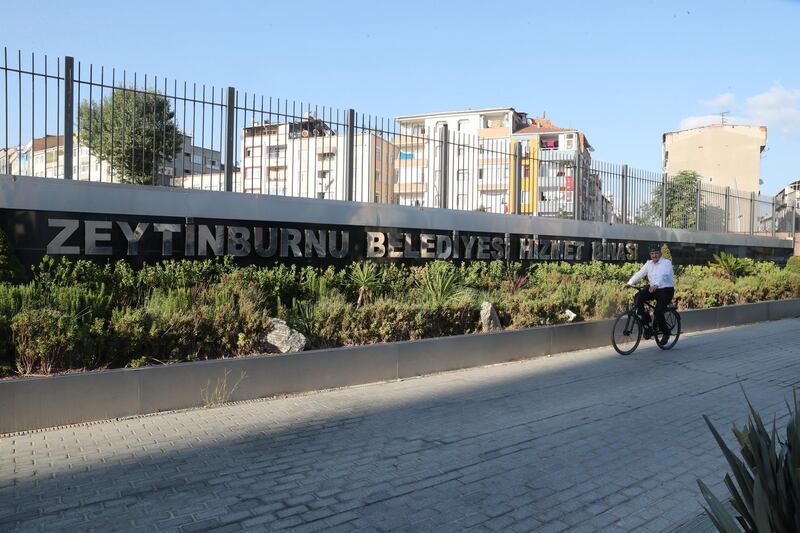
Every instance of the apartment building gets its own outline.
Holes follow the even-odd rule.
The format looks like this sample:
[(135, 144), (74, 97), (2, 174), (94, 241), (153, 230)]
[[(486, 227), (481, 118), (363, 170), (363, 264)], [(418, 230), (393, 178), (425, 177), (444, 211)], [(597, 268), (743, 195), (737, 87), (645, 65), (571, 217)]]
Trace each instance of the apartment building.
[[(313, 198), (347, 200), (347, 146), (345, 132), (309, 114), (297, 122), (283, 123), (264, 122), (245, 127), (240, 137), (241, 151), (241, 173), (235, 180), (237, 190), (253, 193), (295, 196)], [(395, 203), (395, 192), (392, 186), (395, 180), (395, 161), (398, 157), (398, 147), (375, 131), (363, 130), (354, 135), (353, 158), (353, 201)]]
[(700, 174), (704, 182), (718, 187), (731, 187), (732, 191), (747, 192), (760, 192), (760, 160), (767, 141), (767, 130), (766, 126), (736, 125), (723, 123), (673, 132), (664, 133), (662, 137), (663, 170), (671, 177), (684, 170), (691, 170)]
[[(23, 146), (0, 149), (0, 173), (58, 178), (64, 178), (64, 136), (48, 135), (34, 139)], [(219, 151), (193, 146), (191, 136), (185, 134), (181, 153), (172, 161), (166, 162), (155, 177), (155, 183), (161, 185), (171, 185), (174, 177), (221, 169)], [(73, 179), (105, 182), (120, 181), (119, 173), (106, 161), (92, 154), (89, 148), (81, 143), (79, 138), (76, 134), (73, 139)]]
[(165, 162), (159, 169), (158, 179), (159, 183), (168, 184), (174, 186), (183, 186), (184, 182), (198, 181), (201, 175), (222, 174), (225, 165), (221, 162), (221, 150), (195, 145), (192, 136), (184, 133), (182, 147), (173, 159)]
[[(41, 177), (64, 178), (64, 135), (47, 135), (43, 137), (36, 138), (19, 147), (5, 148), (5, 157), (0, 157), (0, 170), (10, 174)], [(73, 175), (74, 179), (97, 181), (110, 181), (110, 168), (108, 163), (91, 154), (88, 147), (79, 145), (77, 135), (73, 141)]]
[(521, 187), (521, 212), (541, 216), (574, 217), (575, 201), (577, 197), (580, 211), (578, 215), (581, 220), (613, 221), (615, 216), (612, 199), (604, 193), (599, 175), (591, 168), (591, 154), (594, 150), (585, 134), (576, 129), (556, 126), (552, 121), (543, 116), (530, 119), (530, 124), (512, 134), (512, 145), (517, 142), (522, 145), (523, 161)]
[[(438, 207), (444, 202), (449, 208), (508, 213), (510, 165), (509, 149), (512, 134), (528, 125), (527, 115), (510, 107), (499, 107), (401, 116), (395, 119), (400, 128), (393, 141), (399, 147), (399, 157), (396, 163), (397, 178), (394, 188), (399, 204)], [(443, 131), (447, 131), (447, 144), (442, 141)], [(443, 166), (443, 155), (448, 158)]]

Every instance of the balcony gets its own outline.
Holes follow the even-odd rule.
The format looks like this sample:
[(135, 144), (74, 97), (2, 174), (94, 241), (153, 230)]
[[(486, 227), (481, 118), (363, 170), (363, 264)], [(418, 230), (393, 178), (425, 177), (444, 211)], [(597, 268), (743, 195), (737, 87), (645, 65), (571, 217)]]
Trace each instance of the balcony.
[(510, 134), (510, 128), (505, 126), (490, 126), (492, 127), (480, 128), (477, 131), (477, 136), (480, 138), (507, 138)]
[(426, 192), (426, 184), (421, 182), (403, 182), (399, 183), (394, 183), (394, 194), (421, 194)]
[(394, 169), (419, 168), (425, 168), (428, 164), (428, 160), (423, 158), (424, 159), (394, 159)]
[(429, 140), (428, 136), (421, 134), (399, 134), (394, 136), (393, 142), (396, 146), (401, 147), (422, 146), (426, 144)]

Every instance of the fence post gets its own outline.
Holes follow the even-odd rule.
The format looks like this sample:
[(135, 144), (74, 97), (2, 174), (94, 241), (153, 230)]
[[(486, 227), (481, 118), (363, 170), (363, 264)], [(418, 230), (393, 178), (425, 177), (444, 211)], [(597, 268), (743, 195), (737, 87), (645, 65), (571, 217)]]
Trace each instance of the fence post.
[(449, 134), (447, 124), (444, 124), (441, 129), (440, 156), (440, 181), (439, 185), (440, 195), (440, 208), (448, 208), (448, 187), (449, 183), (448, 176), (449, 143), (448, 142)]
[(750, 200), (750, 209), (751, 213), (750, 222), (750, 233), (751, 235), (755, 233), (756, 206), (755, 203), (755, 193), (751, 191)]
[(667, 225), (667, 188), (668, 184), (667, 179), (667, 174), (665, 171), (662, 175), (662, 214), (661, 227), (666, 229)]
[(573, 181), (574, 194), (573, 211), (573, 218), (576, 220), (581, 220), (581, 208), (582, 204), (581, 199), (581, 180), (580, 163), (579, 161), (580, 155), (576, 153), (574, 162)]
[(725, 190), (724, 219), (724, 231), (725, 233), (729, 232), (730, 228), (729, 222), (730, 218), (730, 186), (727, 186)]
[(513, 214), (521, 214), (521, 208), (522, 204), (521, 200), (522, 184), (522, 143), (517, 141), (514, 145), (514, 169), (513, 196), (514, 200), (513, 209)]
[(701, 201), (701, 183), (698, 179), (696, 186), (696, 204), (695, 208), (696, 210), (696, 215), (695, 228), (698, 232), (700, 229), (700, 223)]
[(354, 165), (355, 135), (356, 123), (356, 115), (354, 109), (350, 108), (346, 109), (345, 122), (346, 146), (345, 173), (346, 182), (345, 186), (346, 192), (346, 201), (354, 201), (354, 182), (355, 178)]
[(774, 197), (771, 203), (772, 208), (771, 219), (771, 234), (774, 238), (776, 231), (776, 219), (775, 200)]
[(792, 206), (791, 221), (791, 229), (792, 239), (794, 247), (794, 250), (797, 250), (796, 235), (796, 224), (797, 210), (797, 206)]
[(227, 92), (226, 122), (225, 161), (225, 191), (229, 192), (233, 191), (234, 142), (235, 96), (235, 89), (232, 87), (228, 87)]
[(624, 164), (622, 167), (622, 223), (627, 225), (628, 206), (627, 208), (628, 190), (627, 184), (628, 180), (628, 165)]
[(64, 59), (65, 72), (64, 81), (64, 179), (73, 179), (73, 138), (74, 132), (73, 128), (74, 114), (74, 58), (67, 55)]

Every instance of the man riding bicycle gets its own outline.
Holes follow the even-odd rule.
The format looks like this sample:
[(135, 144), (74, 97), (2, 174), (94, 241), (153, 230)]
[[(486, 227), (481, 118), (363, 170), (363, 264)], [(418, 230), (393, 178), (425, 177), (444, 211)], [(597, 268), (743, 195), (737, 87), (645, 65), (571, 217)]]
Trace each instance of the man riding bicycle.
[(640, 317), (647, 323), (649, 318), (644, 309), (644, 302), (651, 300), (656, 300), (655, 313), (655, 321), (662, 336), (662, 342), (666, 344), (670, 333), (665, 321), (664, 314), (674, 295), (674, 276), (672, 262), (666, 258), (662, 258), (661, 245), (653, 242), (648, 248), (650, 258), (639, 271), (629, 279), (625, 286), (632, 286), (646, 276), (650, 285), (646, 289), (642, 289), (636, 294), (635, 303)]

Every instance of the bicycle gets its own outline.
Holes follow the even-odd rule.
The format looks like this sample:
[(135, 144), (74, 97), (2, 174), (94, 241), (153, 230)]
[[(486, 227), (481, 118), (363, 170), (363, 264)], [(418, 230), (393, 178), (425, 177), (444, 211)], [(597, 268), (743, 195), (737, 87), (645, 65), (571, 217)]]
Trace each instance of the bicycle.
[[(612, 331), (612, 343), (616, 351), (621, 355), (629, 355), (637, 348), (643, 335), (648, 339), (652, 337), (660, 349), (669, 350), (676, 344), (681, 332), (681, 319), (676, 307), (672, 304), (668, 305), (664, 315), (665, 321), (670, 335), (665, 343), (662, 332), (658, 331), (658, 327), (655, 320), (655, 305), (649, 301), (645, 302), (645, 314), (649, 308), (652, 319), (646, 324), (639, 315), (634, 298), (625, 311), (616, 319)], [(636, 290), (646, 290), (633, 287), (629, 288)]]

